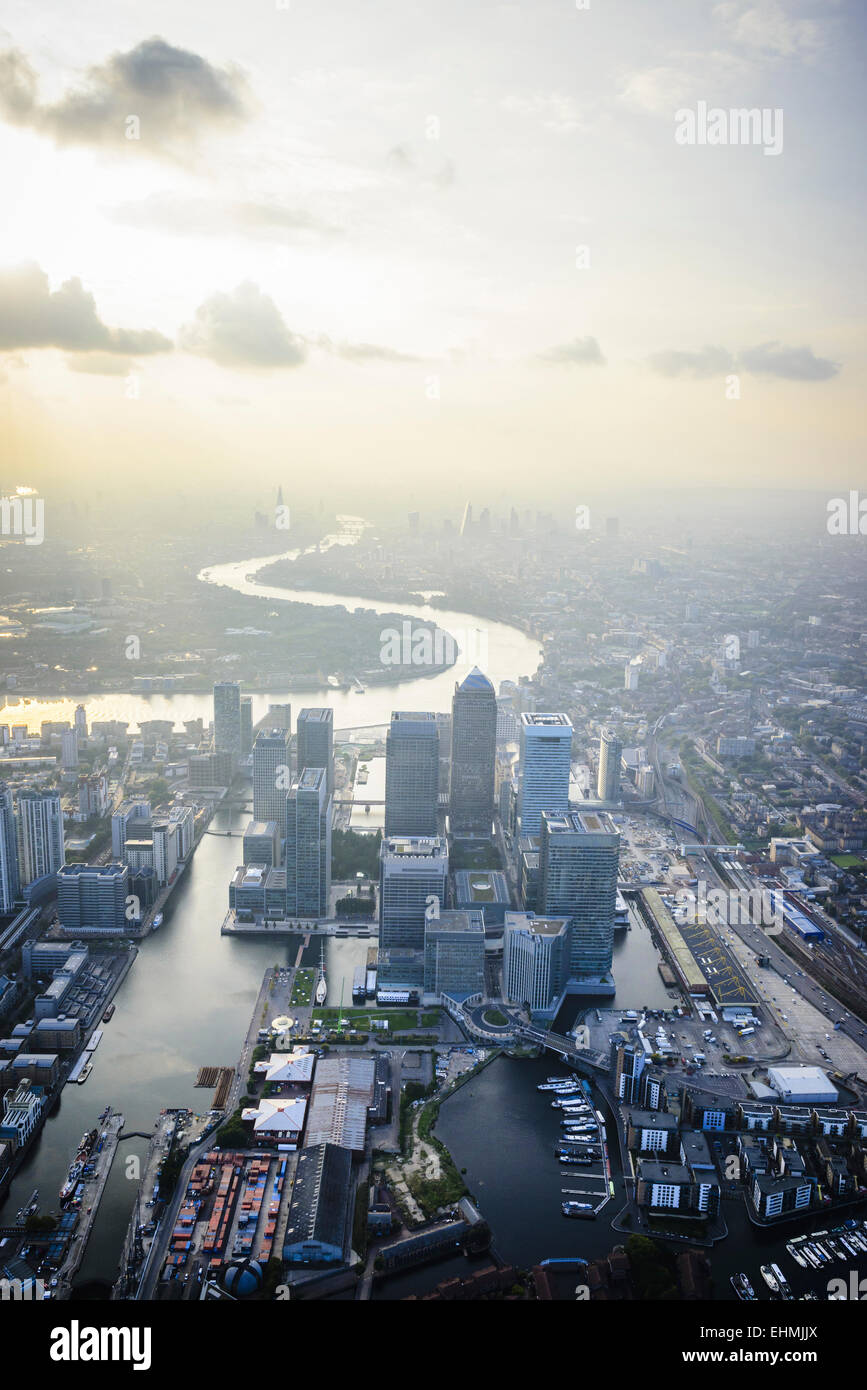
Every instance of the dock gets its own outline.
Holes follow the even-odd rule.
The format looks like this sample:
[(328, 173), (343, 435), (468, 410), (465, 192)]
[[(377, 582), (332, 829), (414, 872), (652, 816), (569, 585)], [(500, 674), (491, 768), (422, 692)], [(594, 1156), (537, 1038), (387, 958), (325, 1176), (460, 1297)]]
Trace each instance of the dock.
[(72, 1295), (72, 1283), (84, 1257), (90, 1235), (98, 1213), (99, 1207), (112, 1166), (124, 1124), (124, 1115), (112, 1114), (104, 1126), (106, 1137), (102, 1149), (94, 1158), (95, 1173), (84, 1181), (84, 1192), (79, 1224), (66, 1252), (64, 1260), (57, 1272), (58, 1284), (55, 1297), (59, 1299), (69, 1299)]
[(224, 1110), (235, 1075), (235, 1068), (223, 1066), (208, 1066), (200, 1068), (195, 1084), (196, 1088), (207, 1088), (216, 1087), (212, 1109), (217, 1110)]

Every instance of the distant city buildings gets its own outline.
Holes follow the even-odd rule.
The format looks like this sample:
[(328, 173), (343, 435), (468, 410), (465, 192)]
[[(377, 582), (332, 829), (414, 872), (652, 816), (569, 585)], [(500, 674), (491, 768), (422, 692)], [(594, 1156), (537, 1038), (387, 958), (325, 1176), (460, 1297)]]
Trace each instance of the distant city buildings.
[(460, 685), (456, 685), (452, 703), (450, 784), (449, 793), (449, 829), (454, 836), (490, 837), (493, 818), (498, 709), (494, 687), (476, 666)]
[(439, 775), (439, 743), (436, 716), (429, 712), (400, 712), (392, 714), (386, 742), (386, 787), (385, 836), (436, 836)]

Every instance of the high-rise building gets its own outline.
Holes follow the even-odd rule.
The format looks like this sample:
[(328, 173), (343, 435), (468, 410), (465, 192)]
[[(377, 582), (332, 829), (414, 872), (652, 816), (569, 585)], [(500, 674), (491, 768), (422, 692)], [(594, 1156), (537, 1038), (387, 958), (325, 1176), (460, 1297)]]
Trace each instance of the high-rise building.
[(482, 912), (476, 910), (442, 911), (439, 917), (426, 921), (424, 932), (424, 994), (426, 1002), (438, 1002), (444, 994), (459, 1001), (484, 992), (485, 928)]
[(291, 704), (286, 703), (268, 705), (267, 721), (269, 727), (291, 730)]
[(493, 684), (475, 666), (462, 683), (455, 686), (452, 707), (451, 742), (451, 765), (449, 795), (449, 816), (450, 830), (453, 835), (490, 837), (493, 817), (498, 708)]
[(0, 783), (0, 914), (7, 914), (11, 912), (19, 893), (19, 878), (17, 836), (12, 791), (5, 783)]
[(253, 726), (252, 697), (242, 696), (240, 703), (241, 733), (241, 754), (244, 758), (249, 755), (252, 749), (253, 739)]
[(560, 813), (543, 812), (541, 818), (538, 910), (546, 915), (569, 917), (569, 979), (596, 978), (608, 975), (612, 963), (620, 842), (620, 835), (608, 813), (584, 811)]
[(58, 900), (57, 913), (62, 926), (69, 931), (96, 929), (115, 933), (129, 930), (129, 923), (126, 917), (129, 871), (126, 865), (109, 863), (101, 866), (78, 864), (64, 865), (59, 869), (57, 878)]
[(275, 728), (258, 732), (253, 748), (252, 768), (253, 776), (253, 819), (260, 822), (276, 821), (281, 841), (285, 834), (286, 796), (292, 784), (290, 764), (290, 735), (287, 729)]
[(332, 795), (334, 787), (333, 756), (333, 710), (328, 707), (306, 707), (299, 712), (296, 727), (297, 776), (309, 767), (320, 767), (326, 769), (328, 794)]
[(112, 858), (119, 862), (126, 862), (126, 839), (135, 833), (142, 825), (150, 822), (151, 808), (149, 801), (125, 801), (111, 816)]
[(423, 985), (425, 929), (426, 921), (436, 921), (446, 901), (448, 873), (448, 854), (446, 842), (442, 837), (385, 836), (380, 851), (380, 929), (379, 983), (389, 985), (406, 984), (415, 987)]
[(620, 778), (623, 747), (622, 742), (612, 729), (603, 729), (600, 740), (599, 760), (597, 782), (597, 795), (600, 800), (616, 803), (620, 798)]
[(154, 820), (152, 829), (153, 865), (158, 883), (162, 886), (168, 883), (176, 871), (179, 856), (178, 851), (178, 832), (176, 823), (167, 819)]
[(80, 741), (88, 738), (88, 729), (86, 711), (84, 705), (80, 704), (76, 707), (74, 718), (74, 727)]
[(553, 1013), (564, 991), (569, 969), (569, 919), (564, 917), (536, 917), (533, 912), (507, 912), (505, 916), (503, 951), (503, 991), (506, 998), (522, 1007), (526, 1006), (532, 1015)]
[(331, 799), (327, 790), (326, 769), (307, 767), (293, 784), (286, 798), (285, 822), (286, 826), (286, 911), (288, 917), (327, 918), (331, 883)]
[(64, 770), (74, 769), (79, 763), (79, 740), (77, 730), (69, 729), (61, 734), (61, 765)]
[(520, 766), (517, 810), (521, 834), (538, 834), (542, 811), (568, 811), (573, 727), (566, 713), (540, 713), (522, 712), (520, 727)]
[(239, 682), (222, 681), (215, 684), (213, 688), (214, 708), (214, 745), (216, 752), (228, 752), (236, 763), (241, 754), (241, 694)]
[(432, 712), (392, 712), (386, 743), (386, 787), (385, 836), (435, 836), (437, 828), (438, 783), (439, 775), (439, 742), (436, 717)]
[(26, 887), (41, 877), (58, 871), (65, 862), (62, 809), (59, 791), (23, 790), (17, 795), (19, 851), (18, 860), (21, 887)]

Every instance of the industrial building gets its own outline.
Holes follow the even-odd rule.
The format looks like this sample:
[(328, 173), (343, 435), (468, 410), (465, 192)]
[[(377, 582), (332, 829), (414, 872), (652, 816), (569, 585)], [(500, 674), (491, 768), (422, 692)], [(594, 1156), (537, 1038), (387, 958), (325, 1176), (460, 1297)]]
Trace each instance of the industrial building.
[(373, 1056), (344, 1054), (319, 1059), (316, 1070), (307, 1119), (306, 1141), (308, 1145), (337, 1145), (346, 1150), (363, 1151), (368, 1113), (374, 1100), (375, 1065)]
[(332, 1143), (323, 1142), (305, 1146), (298, 1157), (283, 1246), (283, 1258), (290, 1265), (332, 1265), (348, 1260), (351, 1233), (352, 1183), (352, 1155), (350, 1151)]
[(839, 1098), (839, 1093), (823, 1070), (813, 1066), (778, 1066), (768, 1068), (769, 1084), (783, 1100), (795, 1104), (835, 1104)]

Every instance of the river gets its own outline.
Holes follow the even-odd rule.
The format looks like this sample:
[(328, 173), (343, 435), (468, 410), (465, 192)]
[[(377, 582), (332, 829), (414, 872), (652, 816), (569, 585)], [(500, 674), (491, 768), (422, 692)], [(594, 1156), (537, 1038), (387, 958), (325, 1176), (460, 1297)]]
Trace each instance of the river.
[[(270, 703), (290, 703), (295, 711), (311, 704), (325, 704), (333, 708), (335, 730), (387, 724), (393, 709), (420, 709), (449, 712), (455, 685), (475, 663), (481, 665), (498, 691), (500, 682), (535, 673), (541, 657), (539, 644), (518, 629), (468, 613), (393, 602), (380, 602), (361, 596), (292, 589), (256, 583), (251, 577), (277, 560), (297, 558), (301, 551), (291, 550), (235, 562), (204, 567), (198, 577), (202, 582), (227, 587), (241, 594), (321, 607), (342, 605), (352, 612), (358, 607), (380, 614), (400, 614), (410, 618), (432, 622), (464, 642), (467, 660), (460, 656), (456, 665), (438, 675), (366, 688), (363, 693), (331, 688), (251, 692), (254, 723), (263, 718)], [(186, 721), (201, 717), (206, 723), (214, 717), (211, 693), (152, 694), (100, 692), (67, 698), (7, 696), (0, 720), (10, 723), (26, 722), (33, 733), (38, 733), (42, 720), (72, 720), (77, 704), (85, 703), (88, 721), (121, 720), (137, 727), (143, 719), (172, 719), (177, 729)], [(320, 542), (320, 549), (355, 543), (366, 525), (359, 517), (340, 517), (340, 529)], [(339, 664), (339, 654), (332, 655), (335, 666)]]
[[(211, 1094), (193, 1087), (200, 1066), (235, 1063), (265, 967), (278, 961), (295, 961), (300, 938), (272, 942), (219, 936), (228, 900), (228, 884), (240, 851), (237, 838), (206, 835), (168, 902), (163, 927), (141, 943), (139, 955), (115, 997), (116, 1010), (94, 1055), (94, 1070), (84, 1086), (66, 1085), (57, 1107), (8, 1192), (3, 1215), (9, 1220), (36, 1186), (44, 1210), (56, 1209), (57, 1195), (79, 1138), (108, 1103), (125, 1114), (127, 1130), (150, 1131), (161, 1108), (186, 1105), (201, 1113), (210, 1104)], [(336, 727), (386, 724), (394, 707), (448, 710), (459, 667), (433, 679), (419, 678), (354, 695), (325, 688), (321, 693), (335, 710)], [(146, 1151), (146, 1141), (132, 1139), (120, 1147), (77, 1282), (112, 1281), (135, 1194), (135, 1183), (125, 1177), (125, 1156)], [(534, 672), (539, 661), (539, 647), (518, 630), (466, 614), (402, 607), (407, 616), (432, 619), (448, 630), (486, 629), (490, 676), (495, 683)], [(210, 695), (141, 696), (133, 694), (104, 694), (86, 698), (88, 719), (117, 718), (136, 724), (143, 718), (212, 718)], [(246, 577), (280, 557), (273, 555), (203, 570), (201, 580), (276, 599), (394, 611), (394, 605), (376, 604), (363, 598), (257, 587)], [(367, 940), (329, 939), (326, 960), (330, 1004), (350, 997), (353, 968), (366, 958)], [(35, 731), (42, 719), (72, 718), (78, 700), (35, 700), (8, 708), (3, 719), (27, 719)], [(314, 691), (254, 695), (254, 720), (264, 714), (268, 703), (290, 701), (296, 709), (315, 700)], [(220, 811), (211, 822), (212, 829), (243, 829), (247, 814)], [(358, 519), (347, 519), (343, 530), (322, 544), (350, 543), (359, 533)], [(310, 946), (304, 956), (305, 963), (318, 963), (318, 947)]]

